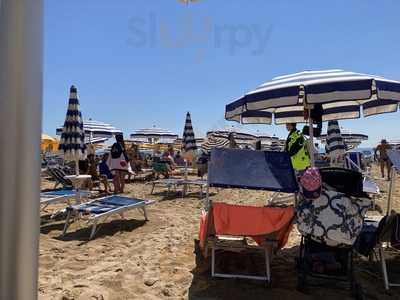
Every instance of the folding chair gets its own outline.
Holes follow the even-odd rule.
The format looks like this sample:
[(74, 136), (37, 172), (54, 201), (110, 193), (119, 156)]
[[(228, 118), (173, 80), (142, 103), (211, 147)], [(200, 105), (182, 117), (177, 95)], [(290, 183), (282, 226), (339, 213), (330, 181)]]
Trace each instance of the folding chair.
[(108, 196), (91, 201), (83, 204), (67, 207), (67, 215), (62, 236), (65, 235), (70, 224), (70, 220), (73, 215), (75, 215), (77, 219), (85, 218), (92, 227), (89, 240), (93, 238), (96, 233), (96, 229), (99, 222), (104, 221), (110, 216), (114, 214), (119, 214), (123, 219), (123, 213), (133, 209), (139, 209), (143, 212), (145, 220), (148, 220), (146, 209), (146, 206), (154, 203), (154, 201), (117, 196)]
[(66, 174), (67, 175), (61, 168), (57, 167), (48, 167), (47, 170), (48, 174), (56, 181), (54, 187), (55, 190), (59, 184), (60, 186), (60, 183), (63, 187), (64, 188), (72, 188), (73, 185), (71, 181), (70, 180), (65, 178)]
[[(209, 187), (250, 189), (294, 193), (298, 193), (298, 186), (291, 163), (289, 155), (283, 152), (261, 151), (230, 149), (212, 149), (208, 175), (205, 205), (206, 209), (202, 213), (200, 232), (200, 245), (203, 250), (204, 255), (208, 256), (208, 249), (211, 249), (211, 277), (242, 278), (264, 280), (269, 283), (271, 279), (270, 270), (271, 253), (285, 245), (291, 229), (294, 212), (292, 207), (281, 208), (273, 207), (252, 207), (233, 205), (222, 203), (212, 203), (209, 198)], [(254, 250), (265, 253), (266, 272), (265, 276), (255, 276), (223, 273), (215, 271), (215, 265), (217, 250), (238, 251), (247, 251)], [(253, 239), (257, 244), (248, 243), (249, 238)]]

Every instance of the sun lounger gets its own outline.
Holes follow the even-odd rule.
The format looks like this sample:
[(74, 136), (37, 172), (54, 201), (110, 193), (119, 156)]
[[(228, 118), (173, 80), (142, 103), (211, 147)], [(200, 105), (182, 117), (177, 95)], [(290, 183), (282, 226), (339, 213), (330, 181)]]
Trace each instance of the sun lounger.
[(123, 218), (123, 213), (133, 209), (142, 209), (146, 222), (148, 219), (146, 211), (146, 206), (154, 203), (154, 201), (148, 200), (137, 199), (119, 196), (108, 196), (91, 201), (83, 204), (67, 207), (67, 216), (64, 228), (63, 235), (65, 235), (70, 224), (70, 220), (73, 215), (75, 215), (79, 218), (86, 218), (88, 222), (92, 227), (89, 239), (92, 239), (95, 235), (97, 226), (99, 222), (104, 221), (111, 215), (118, 214)]
[[(76, 195), (76, 191), (71, 189), (61, 189), (63, 190), (58, 190), (43, 192), (40, 195), (40, 200), (41, 210), (44, 210), (48, 205), (58, 203), (65, 201), (69, 201), (68, 202), (72, 199), (74, 199)], [(88, 191), (81, 190), (80, 193), (81, 193), (81, 197), (87, 197), (92, 192)]]
[[(298, 186), (288, 154), (283, 152), (259, 151), (231, 149), (213, 149), (209, 166), (206, 205), (206, 209), (202, 212), (199, 235), (201, 247), (205, 256), (209, 255), (207, 250), (211, 249), (211, 275), (215, 277), (236, 278), (246, 278), (270, 282), (271, 278), (270, 269), (270, 264), (272, 253), (284, 246), (291, 230), (294, 211), (292, 207), (279, 208), (275, 207), (254, 207), (234, 205), (222, 203), (212, 203), (209, 197), (209, 187), (232, 188), (239, 188), (294, 193), (298, 193)], [(255, 276), (223, 273), (215, 271), (215, 265), (217, 250), (236, 251), (260, 251), (265, 254), (266, 270), (265, 276)], [(250, 239), (256, 243), (249, 243)]]
[(364, 170), (363, 168), (362, 159), (362, 153), (360, 152), (348, 152), (347, 154), (346, 152), (345, 163), (345, 167), (348, 169), (356, 171), (361, 173), (364, 177), (364, 192), (365, 192), (372, 195), (376, 195), (380, 194), (380, 190), (379, 187), (375, 181), (371, 179), (371, 176), (368, 170)]

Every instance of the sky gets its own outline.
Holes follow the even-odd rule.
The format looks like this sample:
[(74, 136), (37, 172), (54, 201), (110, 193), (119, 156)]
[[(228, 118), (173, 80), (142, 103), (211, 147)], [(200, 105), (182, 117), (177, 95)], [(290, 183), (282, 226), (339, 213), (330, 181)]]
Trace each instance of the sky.
[[(55, 136), (55, 128), (63, 124), (71, 85), (77, 86), (83, 117), (110, 123), (123, 130), (126, 137), (136, 129), (156, 126), (182, 134), (186, 112), (190, 111), (195, 132), (200, 137), (210, 130), (239, 124), (224, 121), (225, 105), (252, 89), (276, 76), (307, 70), (338, 69), (379, 75), (392, 79), (400, 80), (399, 56), (400, 52), (399, 19), (400, 1), (383, 0), (378, 2), (360, 0), (320, 1), (202, 0), (186, 5), (177, 0), (84, 0), (45, 0), (43, 132)], [(341, 126), (354, 132), (368, 134), (370, 138), (365, 146), (375, 145), (381, 138), (400, 140), (399, 122), (400, 112), (340, 122)], [(242, 130), (286, 137), (284, 126), (271, 125), (239, 126)]]

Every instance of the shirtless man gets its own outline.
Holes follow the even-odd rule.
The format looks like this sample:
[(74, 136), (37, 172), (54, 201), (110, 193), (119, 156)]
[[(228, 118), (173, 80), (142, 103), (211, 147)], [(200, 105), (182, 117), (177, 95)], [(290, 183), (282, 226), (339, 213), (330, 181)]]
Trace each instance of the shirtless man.
[(382, 178), (384, 178), (384, 172), (385, 166), (387, 167), (388, 181), (390, 178), (390, 162), (387, 154), (387, 150), (391, 149), (391, 147), (384, 138), (381, 142), (376, 148), (375, 150), (375, 154), (376, 156), (378, 151), (379, 152), (379, 156), (377, 156), (378, 160), (380, 164)]

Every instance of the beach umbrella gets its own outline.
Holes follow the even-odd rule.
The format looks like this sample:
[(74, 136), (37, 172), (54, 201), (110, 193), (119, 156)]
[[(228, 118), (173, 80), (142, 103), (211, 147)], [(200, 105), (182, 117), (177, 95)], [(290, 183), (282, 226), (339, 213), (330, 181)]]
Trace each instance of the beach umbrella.
[(183, 133), (183, 137), (182, 141), (183, 149), (187, 152), (197, 149), (196, 142), (192, 125), (190, 113), (188, 112), (187, 111), (184, 129)]
[(76, 162), (76, 175), (79, 175), (79, 160), (85, 159), (86, 155), (85, 134), (84, 135), (82, 115), (80, 109), (79, 101), (77, 95), (77, 90), (75, 86), (71, 86), (70, 91), (70, 95), (67, 112), (60, 141), (59, 150), (62, 150), (64, 153), (64, 159), (67, 160)]
[(326, 140), (327, 150), (327, 154), (333, 154), (338, 152), (342, 153), (346, 151), (346, 148), (343, 137), (342, 137), (338, 121), (334, 120), (336, 121), (329, 121), (328, 124), (327, 135)]
[(130, 133), (130, 139), (136, 141), (136, 142), (147, 143), (163, 143), (170, 144), (174, 143), (174, 141), (178, 139), (178, 135), (166, 129), (154, 127), (152, 128), (144, 128), (135, 130), (131, 135)]
[[(111, 138), (116, 135), (118, 134), (122, 134), (122, 131), (116, 128), (110, 124), (99, 121), (95, 121), (95, 120), (90, 119), (88, 120), (84, 120), (83, 123), (83, 127), (85, 134), (90, 143), (94, 138)], [(63, 126), (56, 128), (56, 133), (57, 135), (61, 135), (63, 131)]]
[[(343, 127), (339, 128), (341, 136), (343, 140), (344, 145), (346, 146), (346, 150), (350, 150), (355, 148), (361, 144), (364, 141), (368, 140), (368, 135), (363, 134), (359, 133), (355, 133), (349, 130), (343, 129)], [(321, 134), (319, 138), (318, 138), (321, 142), (326, 144), (327, 136), (328, 138), (328, 133), (326, 134)]]
[[(305, 111), (309, 116), (312, 109), (319, 108), (323, 121), (357, 118), (361, 116), (361, 109), (364, 116), (393, 112), (398, 110), (400, 98), (400, 82), (383, 78), (379, 76), (336, 70), (326, 70), (324, 71), (309, 71), (277, 77), (253, 90), (226, 106), (225, 118), (245, 124), (271, 124), (273, 117), (276, 124), (305, 122)], [(310, 139), (313, 144), (313, 130), (310, 130)], [(312, 119), (308, 118), (310, 125), (312, 125)], [(313, 155), (311, 157), (313, 164)]]
[(209, 152), (214, 148), (229, 148), (230, 142), (225, 136), (215, 135), (217, 134), (213, 134), (209, 135), (206, 141), (201, 146), (204, 151)]

